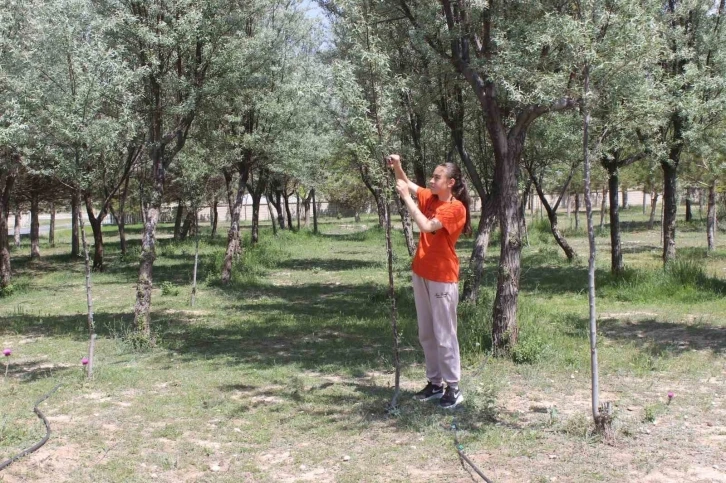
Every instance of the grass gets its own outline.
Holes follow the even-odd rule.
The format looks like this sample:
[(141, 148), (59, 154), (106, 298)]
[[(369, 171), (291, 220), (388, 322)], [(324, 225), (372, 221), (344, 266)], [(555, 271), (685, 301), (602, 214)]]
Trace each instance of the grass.
[[(609, 275), (608, 233), (598, 233), (598, 299), (602, 400), (615, 402), (616, 441), (605, 444), (592, 431), (589, 414), (589, 361), (584, 231), (571, 229), (566, 215), (559, 220), (580, 258), (569, 263), (552, 241), (547, 225), (530, 221), (529, 245), (523, 250), (519, 316), (521, 339), (511, 361), (490, 358), (491, 307), (494, 299), (497, 236), (493, 235), (479, 304), (459, 306), (459, 336), (464, 364), (465, 407), (452, 414), (410, 401), (423, 376), (406, 252), (402, 236), (395, 232), (395, 270), (404, 373), (402, 406), (395, 417), (384, 412), (393, 378), (383, 235), (368, 218), (358, 227), (350, 220), (324, 220), (319, 234), (262, 231), (260, 245), (250, 248), (247, 234), (229, 286), (218, 284), (225, 237), (201, 238), (198, 305), (189, 307), (194, 241), (172, 242), (170, 226), (160, 226), (158, 256), (154, 269), (153, 326), (159, 346), (137, 352), (130, 338), (141, 227), (129, 227), (131, 249), (121, 257), (114, 227), (106, 227), (107, 271), (93, 274), (96, 321), (99, 333), (95, 379), (86, 381), (79, 362), (88, 350), (82, 260), (68, 257), (69, 246), (43, 247), (41, 260), (29, 261), (27, 243), (13, 252), (14, 290), (0, 298), (0, 344), (13, 348), (8, 377), (0, 386), (0, 459), (34, 443), (44, 432), (31, 407), (34, 401), (60, 381), (62, 389), (41, 406), (53, 425), (53, 437), (43, 449), (2, 472), (11, 481), (392, 481), (472, 481), (455, 454), (450, 424), (455, 420), (467, 453), (494, 481), (636, 481), (648, 477), (670, 482), (726, 477), (716, 468), (726, 447), (725, 368), (726, 342), (725, 245), (706, 258), (704, 232), (697, 229), (678, 234), (679, 262), (664, 271), (659, 262), (658, 229), (649, 232), (638, 210), (625, 210), (623, 240), (627, 273), (618, 279)], [(472, 240), (459, 242), (460, 259), (467, 260)], [(677, 396), (666, 406), (668, 390)], [(69, 233), (59, 232), (55, 239), (66, 240)]]

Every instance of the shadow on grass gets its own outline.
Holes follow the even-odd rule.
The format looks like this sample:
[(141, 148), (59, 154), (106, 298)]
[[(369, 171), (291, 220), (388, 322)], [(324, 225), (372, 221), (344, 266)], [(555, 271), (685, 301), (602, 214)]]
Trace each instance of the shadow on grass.
[(41, 379), (52, 378), (62, 374), (67, 373), (72, 370), (80, 370), (79, 367), (57, 366), (49, 364), (47, 360), (33, 360), (15, 363), (10, 361), (7, 374), (9, 378), (16, 378), (23, 383), (30, 383)]
[(446, 432), (450, 432), (452, 420), (456, 422), (459, 430), (475, 432), (484, 431), (495, 424), (517, 430), (523, 429), (507, 411), (495, 406), (493, 392), (477, 393), (471, 400), (452, 411), (441, 410), (436, 403), (422, 403), (413, 400), (413, 391), (403, 389), (399, 394), (398, 409), (394, 414), (386, 410), (392, 396), (392, 388), (374, 384), (365, 376), (347, 380), (336, 380), (310, 386), (298, 378), (285, 384), (272, 384), (267, 386), (223, 385), (219, 389), (241, 403), (233, 410), (232, 417), (267, 407), (272, 408), (277, 405), (290, 405), (304, 408), (305, 414), (314, 418), (307, 426), (296, 426), (297, 430), (314, 431), (322, 424), (335, 425), (341, 430), (356, 432), (363, 430), (372, 422), (383, 423), (410, 432), (422, 432), (432, 426), (438, 426)]
[(626, 320), (622, 321), (615, 318), (608, 318), (600, 321), (600, 330), (603, 335), (611, 339), (634, 343), (640, 348), (648, 351), (653, 355), (662, 357), (681, 354), (693, 350), (709, 350), (716, 354), (722, 355), (726, 353), (726, 328), (702, 323), (679, 323), (659, 321), (654, 319), (634, 320)]
[(309, 259), (290, 259), (282, 261), (276, 264), (276, 267), (281, 269), (302, 270), (314, 270), (316, 269), (324, 271), (342, 271), (377, 268), (382, 269), (385, 265), (383, 261), (371, 261), (350, 259), (336, 258), (323, 259), (321, 258), (313, 258)]

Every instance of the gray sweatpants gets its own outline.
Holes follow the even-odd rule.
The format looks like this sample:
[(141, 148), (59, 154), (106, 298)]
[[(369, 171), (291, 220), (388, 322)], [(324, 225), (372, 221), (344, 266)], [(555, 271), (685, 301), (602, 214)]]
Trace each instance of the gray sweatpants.
[(444, 382), (456, 385), (460, 379), (460, 361), (459, 346), (457, 336), (457, 325), (458, 283), (444, 283), (431, 281), (420, 277), (414, 273), (412, 282), (418, 322), (419, 340), (424, 351), (427, 377), (433, 384), (440, 385)]

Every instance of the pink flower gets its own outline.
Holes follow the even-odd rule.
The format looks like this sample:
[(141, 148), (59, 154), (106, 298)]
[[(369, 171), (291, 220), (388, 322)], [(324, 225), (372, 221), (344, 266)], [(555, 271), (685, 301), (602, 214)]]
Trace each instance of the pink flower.
[(9, 348), (5, 348), (3, 351), (3, 355), (6, 357), (8, 357), (12, 354), (12, 350)]
[(670, 391), (669, 391), (667, 395), (669, 400), (673, 398), (674, 397), (674, 393)]
[(87, 357), (83, 357), (81, 361), (82, 365), (85, 366), (89, 363), (89, 361)]

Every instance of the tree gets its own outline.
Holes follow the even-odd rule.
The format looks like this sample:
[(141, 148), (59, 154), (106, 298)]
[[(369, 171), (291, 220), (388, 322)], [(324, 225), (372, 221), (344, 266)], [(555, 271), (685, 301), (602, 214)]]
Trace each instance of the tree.
[(157, 1), (119, 3), (109, 0), (100, 3), (100, 14), (114, 23), (114, 28), (107, 37), (110, 46), (122, 52), (130, 71), (139, 74), (136, 90), (142, 93), (141, 111), (144, 115), (144, 130), (147, 134), (144, 144), (144, 151), (150, 162), (151, 176), (143, 237), (133, 322), (144, 340), (152, 341), (150, 320), (153, 267), (156, 256), (156, 230), (163, 198), (167, 170), (186, 143), (193, 122), (206, 96), (210, 95), (220, 85), (214, 81), (220, 78), (227, 68), (222, 62), (229, 54), (234, 42), (230, 42), (244, 27), (249, 14), (235, 2), (227, 0), (181, 1), (172, 3)]
[[(520, 270), (521, 236), (521, 212), (518, 187), (518, 169), (529, 128), (536, 119), (547, 113), (570, 109), (577, 104), (571, 89), (571, 80), (574, 74), (568, 47), (571, 39), (567, 38), (573, 18), (548, 2), (529, 4), (453, 4), (448, 0), (442, 0), (436, 9), (405, 1), (390, 5), (407, 19), (412, 28), (412, 41), (421, 44), (422, 39), (433, 53), (446, 60), (466, 81), (479, 102), (479, 107), (486, 120), (486, 126), (495, 160), (494, 183), (497, 187), (497, 216), (502, 234), (496, 296), (494, 301), (492, 334), (495, 354), (505, 355), (517, 341), (518, 331), (516, 316)], [(508, 39), (506, 43), (497, 42), (500, 37)]]

